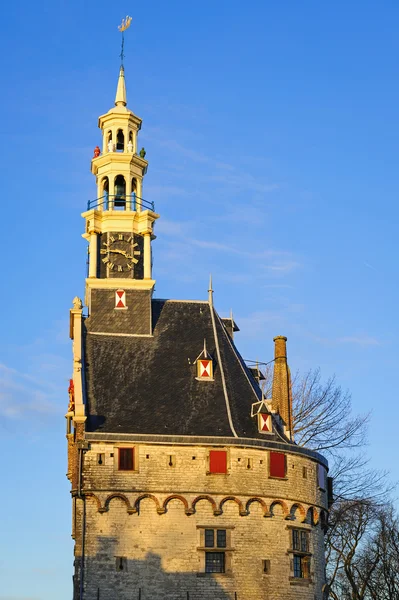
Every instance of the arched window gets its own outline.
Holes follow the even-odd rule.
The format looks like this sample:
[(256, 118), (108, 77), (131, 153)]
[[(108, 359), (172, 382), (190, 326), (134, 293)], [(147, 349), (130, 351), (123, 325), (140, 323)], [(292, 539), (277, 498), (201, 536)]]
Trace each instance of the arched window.
[(115, 191), (114, 204), (114, 208), (120, 208), (125, 209), (126, 203), (126, 185), (124, 177), (122, 175), (118, 175), (115, 179)]
[(104, 177), (101, 182), (101, 195), (100, 202), (102, 203), (103, 209), (104, 210), (108, 210), (108, 204), (109, 186), (109, 182), (108, 177)]
[(137, 180), (136, 178), (132, 178), (131, 186), (132, 194), (132, 200), (131, 204), (132, 206), (132, 210), (136, 210), (136, 204), (137, 186)]
[(124, 150), (124, 135), (123, 131), (119, 129), (117, 132), (116, 150), (119, 151), (123, 152)]

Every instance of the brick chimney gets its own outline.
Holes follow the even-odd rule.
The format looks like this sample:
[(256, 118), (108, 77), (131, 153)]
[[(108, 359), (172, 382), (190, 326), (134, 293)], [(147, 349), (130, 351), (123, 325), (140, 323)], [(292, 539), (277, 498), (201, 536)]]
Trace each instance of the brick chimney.
[(287, 338), (283, 336), (278, 336), (274, 338), (275, 346), (275, 352), (274, 369), (272, 391), (272, 408), (279, 412), (286, 425), (287, 434), (292, 440), (292, 403), (291, 384), (290, 373), (287, 362), (287, 357), (286, 344)]

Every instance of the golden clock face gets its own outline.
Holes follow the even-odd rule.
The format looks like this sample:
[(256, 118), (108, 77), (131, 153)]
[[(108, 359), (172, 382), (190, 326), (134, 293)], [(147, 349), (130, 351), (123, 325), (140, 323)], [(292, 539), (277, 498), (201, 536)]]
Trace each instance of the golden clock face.
[(129, 272), (133, 269), (133, 265), (137, 264), (141, 253), (138, 247), (138, 243), (134, 242), (133, 234), (123, 233), (116, 234), (109, 234), (107, 241), (103, 242), (100, 254), (103, 255), (102, 262), (107, 266), (107, 270), (117, 273)]

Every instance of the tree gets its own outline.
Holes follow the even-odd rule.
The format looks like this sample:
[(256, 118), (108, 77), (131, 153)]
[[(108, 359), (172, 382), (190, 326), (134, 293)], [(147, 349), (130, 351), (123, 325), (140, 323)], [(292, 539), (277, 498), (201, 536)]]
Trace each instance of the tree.
[(330, 582), (330, 597), (334, 600), (399, 600), (399, 528), (398, 519), (391, 504), (381, 506), (372, 501), (346, 501), (339, 504), (332, 513), (332, 517), (326, 539), (327, 555), (327, 571)]
[[(379, 472), (368, 467), (368, 460), (363, 453), (356, 453), (366, 445), (369, 414), (361, 415), (353, 415), (351, 395), (338, 384), (334, 375), (323, 382), (320, 369), (310, 370), (303, 375), (298, 373), (293, 377), (291, 387), (292, 393), (294, 441), (299, 445), (321, 452), (329, 461), (329, 474), (334, 480), (334, 500), (348, 500), (356, 498), (370, 499), (387, 494), (386, 472)], [(265, 397), (271, 397), (273, 368), (269, 363), (264, 372), (265, 377), (262, 386)]]

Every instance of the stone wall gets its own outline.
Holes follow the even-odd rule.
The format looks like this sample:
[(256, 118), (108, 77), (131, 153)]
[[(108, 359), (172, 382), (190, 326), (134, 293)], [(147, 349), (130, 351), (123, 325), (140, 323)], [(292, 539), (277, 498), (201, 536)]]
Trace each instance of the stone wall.
[[(84, 600), (211, 600), (321, 600), (324, 581), (323, 529), (326, 517), (327, 494), (319, 489), (317, 481), (317, 462), (299, 454), (287, 454), (287, 477), (282, 480), (269, 478), (269, 451), (242, 447), (228, 447), (228, 474), (209, 474), (209, 446), (135, 445), (135, 471), (119, 471), (117, 461), (118, 445), (111, 443), (92, 443), (84, 458), (83, 488), (86, 505), (84, 552)], [(205, 574), (204, 528), (225, 529), (227, 533), (226, 573)], [(309, 531), (310, 579), (294, 578), (292, 559), (292, 528)], [(78, 591), (80, 557), (82, 552), (83, 499), (77, 499), (75, 516), (77, 569), (76, 586)]]

